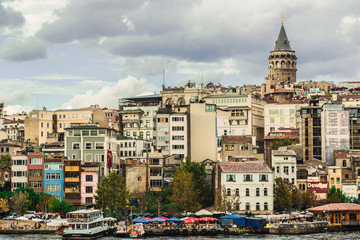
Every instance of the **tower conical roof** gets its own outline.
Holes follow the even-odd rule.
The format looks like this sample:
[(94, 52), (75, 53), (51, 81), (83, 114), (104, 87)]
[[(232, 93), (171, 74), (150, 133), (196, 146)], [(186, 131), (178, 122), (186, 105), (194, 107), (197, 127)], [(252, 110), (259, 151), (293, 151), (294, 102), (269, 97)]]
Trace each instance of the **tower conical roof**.
[(292, 51), (291, 46), (290, 48), (290, 43), (287, 37), (283, 24), (282, 23), (281, 27), (276, 44), (274, 50), (275, 51), (285, 50), (286, 51)]

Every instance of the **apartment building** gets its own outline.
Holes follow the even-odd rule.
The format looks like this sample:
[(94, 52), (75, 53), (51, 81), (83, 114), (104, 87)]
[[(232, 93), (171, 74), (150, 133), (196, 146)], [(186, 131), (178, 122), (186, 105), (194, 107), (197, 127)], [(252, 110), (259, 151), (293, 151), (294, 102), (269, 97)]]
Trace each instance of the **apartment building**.
[(347, 150), (350, 148), (349, 129), (349, 111), (345, 111), (343, 104), (323, 104), (322, 108), (321, 121), (322, 128), (321, 135), (322, 161), (324, 161), (329, 165), (335, 165), (334, 150), (342, 149)]
[(254, 160), (257, 158), (252, 154), (254, 154), (253, 149), (253, 142), (252, 137), (246, 136), (237, 136), (233, 135), (229, 136), (225, 135), (223, 137), (222, 135), (221, 148), (221, 157), (222, 161), (233, 161)]
[(150, 143), (142, 139), (123, 138), (117, 141), (117, 142), (120, 147), (120, 159), (131, 158), (137, 158), (142, 156), (147, 152), (151, 152), (152, 147), (152, 143)]
[(280, 177), (281, 178), (287, 183), (291, 183), (295, 186), (297, 186), (297, 172), (296, 155), (295, 151), (291, 150), (288, 150), (287, 147), (281, 147), (277, 150), (272, 150), (272, 167), (274, 170), (274, 177), (275, 179)]
[(30, 142), (36, 145), (40, 145), (46, 143), (48, 138), (51, 133), (64, 133), (66, 127), (70, 127), (71, 124), (75, 123), (79, 124), (80, 123), (97, 123), (103, 127), (108, 127), (108, 122), (105, 116), (104, 110), (97, 105), (93, 105), (88, 108), (74, 109), (60, 109), (53, 111), (48, 111), (45, 107), (41, 110), (34, 110), (30, 112), (28, 117), (25, 120), (25, 142)]
[(256, 137), (256, 145), (259, 146), (259, 153), (263, 153), (264, 124), (264, 107), (267, 103), (265, 101), (254, 95), (219, 94), (213, 94), (203, 98), (209, 104), (216, 104), (216, 114), (217, 136), (220, 141), (222, 135), (243, 135), (247, 136), (251, 135)]
[(14, 141), (21, 142), (25, 141), (24, 140), (24, 135), (25, 127), (24, 120), (13, 120), (5, 119), (3, 123), (3, 127), (6, 131), (7, 135), (7, 139)]
[(175, 109), (167, 108), (163, 108), (158, 110), (158, 114), (156, 116), (156, 146), (157, 150), (161, 151), (165, 155), (175, 155), (175, 159), (182, 160), (188, 155), (188, 150), (189, 146), (188, 135), (189, 130), (188, 121), (187, 108), (173, 108)]
[(43, 145), (42, 150), (43, 153), (45, 158), (51, 159), (58, 158), (63, 158), (65, 155), (65, 145), (64, 141), (59, 141), (61, 142), (56, 142), (48, 143)]
[(218, 189), (224, 189), (225, 195), (224, 197), (228, 203), (228, 209), (233, 209), (240, 213), (250, 212), (254, 214), (268, 214), (273, 212), (273, 186), (274, 182), (273, 173), (269, 167), (262, 161), (246, 161), (244, 162), (223, 162), (219, 163), (219, 184)]
[(44, 176), (43, 172), (44, 166), (44, 155), (40, 153), (28, 153), (28, 187), (34, 189), (34, 192), (38, 193), (43, 192), (44, 183)]
[(61, 158), (45, 158), (44, 161), (44, 192), (54, 196), (61, 201), (62, 199), (63, 201), (64, 191), (64, 166), (63, 159)]
[(81, 205), (86, 206), (94, 206), (95, 204), (95, 200), (94, 195), (96, 195), (97, 187), (98, 182), (99, 184), (99, 163), (86, 163), (81, 166), (80, 180), (81, 182)]
[(81, 183), (80, 179), (81, 161), (79, 160), (75, 160), (71, 159), (73, 160), (64, 160), (64, 193), (65, 193), (64, 197), (66, 201), (66, 202), (74, 204), (75, 206), (79, 206), (81, 203)]
[(119, 167), (119, 145), (116, 139), (119, 137), (119, 133), (113, 129), (100, 127), (94, 124), (72, 124), (70, 127), (65, 129), (66, 133), (65, 138), (65, 155), (70, 159), (75, 160), (79, 160), (82, 162), (94, 162), (99, 163), (100, 169), (100, 177), (107, 176), (110, 171)]
[(302, 101), (287, 101), (280, 103), (271, 103), (264, 106), (264, 133), (266, 137), (269, 133), (269, 132), (278, 130), (280, 128), (291, 128), (296, 129), (300, 127), (300, 108), (308, 105)]
[(17, 152), (21, 147), (20, 145), (7, 143), (0, 143), (0, 157), (4, 155), (9, 154), (11, 156), (13, 156), (17, 154)]
[(28, 187), (28, 165), (27, 167), (28, 157), (25, 155), (13, 155), (12, 157), (11, 176), (11, 189), (13, 192), (16, 188), (21, 187)]

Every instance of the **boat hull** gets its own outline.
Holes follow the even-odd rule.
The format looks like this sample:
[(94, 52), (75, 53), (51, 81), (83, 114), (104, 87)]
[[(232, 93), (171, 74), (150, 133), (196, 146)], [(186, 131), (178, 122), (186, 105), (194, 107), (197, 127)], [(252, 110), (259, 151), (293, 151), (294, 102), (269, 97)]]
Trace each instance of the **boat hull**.
[(102, 237), (108, 235), (109, 231), (107, 230), (105, 230), (103, 231), (91, 234), (85, 233), (64, 233), (62, 237), (62, 239), (67, 240), (78, 240), (83, 239), (90, 240)]

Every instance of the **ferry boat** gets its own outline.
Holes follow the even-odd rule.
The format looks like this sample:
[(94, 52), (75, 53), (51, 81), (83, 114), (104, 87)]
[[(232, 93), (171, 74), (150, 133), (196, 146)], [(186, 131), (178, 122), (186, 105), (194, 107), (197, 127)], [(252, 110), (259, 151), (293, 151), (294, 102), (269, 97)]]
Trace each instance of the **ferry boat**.
[(137, 238), (142, 237), (146, 234), (145, 233), (144, 227), (142, 223), (138, 223), (130, 225), (129, 232), (129, 236), (132, 238)]
[(101, 210), (91, 209), (86, 210), (80, 210), (67, 213), (66, 217), (67, 219), (68, 227), (64, 229), (63, 233), (62, 238), (71, 240), (76, 239), (93, 239), (107, 235), (109, 231), (109, 227), (104, 222), (103, 214)]

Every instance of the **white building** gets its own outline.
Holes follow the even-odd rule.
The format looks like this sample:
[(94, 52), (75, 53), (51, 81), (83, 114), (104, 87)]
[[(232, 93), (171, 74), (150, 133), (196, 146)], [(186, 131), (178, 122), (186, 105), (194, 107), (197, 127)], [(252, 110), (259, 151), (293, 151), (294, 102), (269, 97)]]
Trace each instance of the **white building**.
[(270, 214), (273, 210), (273, 186), (274, 182), (273, 173), (269, 167), (262, 161), (248, 161), (246, 162), (223, 162), (219, 163), (220, 185), (222, 190), (225, 190), (225, 197), (231, 204), (231, 209), (242, 213), (251, 211), (254, 214)]
[(296, 161), (296, 154), (294, 150), (289, 150), (288, 151), (286, 147), (281, 147), (277, 150), (272, 150), (272, 167), (274, 168), (274, 172), (275, 178), (281, 177), (285, 182), (293, 183), (296, 187), (297, 172)]
[[(161, 150), (164, 155), (175, 155), (175, 159), (182, 160), (188, 155), (188, 120), (186, 112), (177, 112), (171, 109), (160, 109), (156, 117), (156, 142), (157, 150)], [(181, 108), (185, 110), (187, 108)]]
[(28, 180), (28, 176), (27, 171), (28, 173), (27, 162), (27, 156), (23, 155), (14, 155), (16, 156), (12, 156), (12, 165), (11, 169), (12, 175), (11, 179), (12, 187), (11, 185), (12, 190), (13, 190), (19, 187), (27, 187)]
[(120, 158), (134, 158), (143, 156), (143, 153), (145, 153), (148, 151), (150, 152), (152, 149), (151, 143), (149, 143), (142, 139), (132, 139), (128, 138), (130, 139), (125, 139), (117, 140), (117, 142), (120, 147)]
[(307, 104), (300, 101), (287, 101), (289, 102), (275, 103), (265, 105), (264, 110), (264, 133), (266, 137), (270, 131), (275, 131), (281, 128), (300, 128), (300, 115), (299, 111), (302, 106), (307, 106)]

